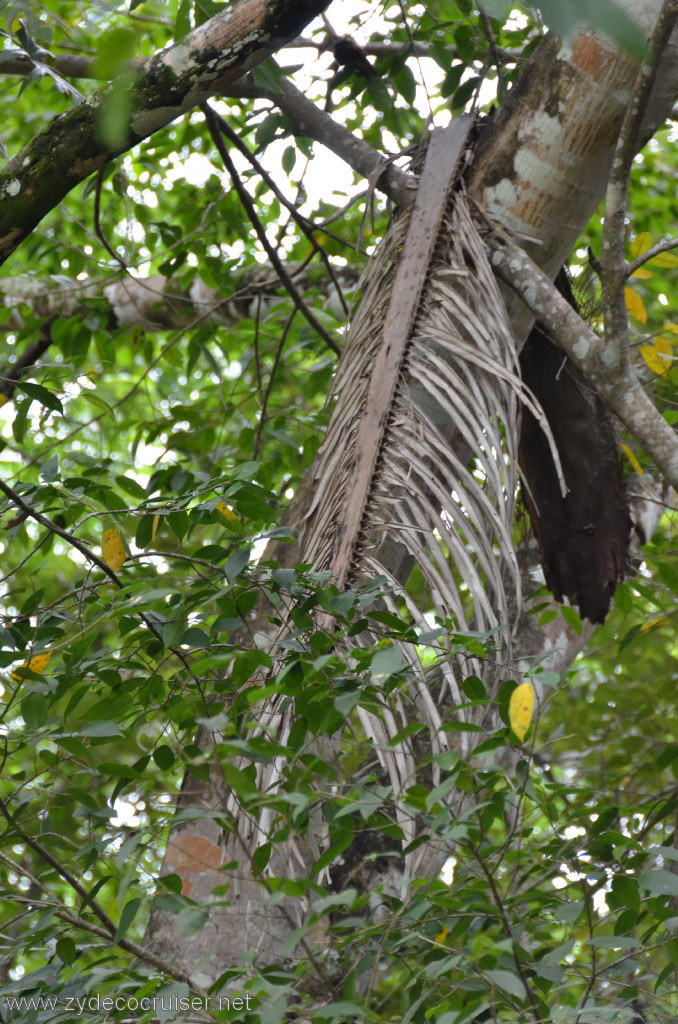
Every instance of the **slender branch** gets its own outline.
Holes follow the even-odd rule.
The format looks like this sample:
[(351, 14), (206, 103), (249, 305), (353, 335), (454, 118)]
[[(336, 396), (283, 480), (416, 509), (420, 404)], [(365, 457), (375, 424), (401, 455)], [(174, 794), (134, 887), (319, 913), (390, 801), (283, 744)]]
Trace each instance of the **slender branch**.
[(128, 268), (125, 261), (113, 247), (105, 236), (100, 220), (100, 213), (101, 193), (105, 175), (106, 165), (97, 172), (95, 190), (93, 219), (95, 232), (97, 236), (106, 250), (115, 260), (121, 267), (124, 272), (128, 274)]
[(510, 922), (508, 919), (505, 906), (496, 884), (494, 876), (488, 867), (478, 848), (468, 839), (467, 844), (474, 856), (476, 862), (485, 877), (505, 935), (511, 945), (511, 953), (516, 972), (523, 984), (533, 1013), (535, 1024), (541, 1020), (541, 1018), (533, 989), (516, 949), (516, 944)]
[[(42, 904), (53, 908), (57, 917), (74, 927), (95, 935), (109, 942), (112, 940), (110, 927), (100, 927), (71, 910), (62, 906), (53, 907), (54, 894), (24, 865), (19, 863), (0, 851), (0, 859), (20, 876), (28, 878), (32, 884), (49, 898)], [(192, 990), (204, 998), (208, 995), (204, 990), (194, 984), (188, 974), (179, 970), (173, 965), (131, 940), (121, 937), (115, 944), (131, 953), (141, 961), (149, 964), (168, 976), (188, 984)], [(14, 899), (21, 903), (26, 902), (33, 906), (35, 900), (17, 893)], [(13, 827), (19, 831), (23, 841), (30, 846), (30, 837), (13, 822)], [(33, 850), (42, 858), (43, 844), (38, 844), (42, 850)], [(93, 905), (93, 900), (87, 899), (87, 905)], [(54, 868), (53, 858), (47, 861)], [(209, 1020), (214, 1020), (210, 1015)]]
[(323, 339), (330, 349), (338, 355), (341, 353), (341, 348), (319, 321), (307, 305), (283, 264), (275, 249), (271, 245), (256, 212), (255, 206), (241, 181), (221, 136), (215, 113), (207, 103), (199, 105), (205, 116), (213, 141), (232, 180), (234, 187), (258, 237), (273, 266), (297, 308), (313, 328)]
[(35, 364), (40, 357), (50, 346), (52, 342), (51, 328), (52, 319), (41, 324), (39, 328), (37, 340), (28, 345), (15, 362), (5, 370), (0, 380), (0, 392), (8, 402), (12, 399), (18, 382), (24, 370)]
[(504, 99), (506, 92), (506, 85), (502, 69), (502, 62), (490, 18), (481, 3), (479, 6), (479, 17), (486, 37), (488, 42), (489, 51), (489, 55), (497, 73), (497, 94), (500, 102)]
[[(413, 56), (418, 58), (430, 56), (430, 46), (427, 41), (416, 40), (399, 42), (384, 41), (378, 42), (368, 42), (360, 47), (366, 55), (378, 58), (387, 58), (395, 56)], [(312, 48), (322, 53), (332, 48), (332, 41), (325, 40), (321, 41), (306, 37), (300, 37), (286, 45), (286, 49), (301, 48)], [(523, 59), (523, 50), (502, 48), (495, 45), (495, 51), (504, 63), (515, 64)], [(459, 53), (458, 48), (453, 45), (448, 45), (445, 49), (449, 52), (450, 60), (463, 60)]]
[(69, 545), (75, 548), (109, 577), (121, 589), (123, 585), (116, 573), (111, 570), (91, 549), (71, 533), (59, 526), (25, 501), (16, 491), (0, 480), (0, 491), (18, 508), (29, 517), (45, 527), (51, 532), (66, 540)]
[[(110, 76), (100, 73), (101, 63), (94, 57), (69, 54), (45, 55), (41, 62), (51, 68), (64, 78), (75, 78), (107, 80)], [(0, 63), (0, 75), (9, 75), (26, 76), (34, 70), (35, 65), (33, 61), (21, 51), (4, 51), (7, 58)], [(123, 70), (128, 70), (140, 66), (141, 62), (137, 60), (124, 65)]]
[(277, 347), (266, 388), (265, 392), (262, 399), (259, 421), (253, 447), (253, 459), (258, 458), (267, 411), (268, 403), (284, 346), (290, 331), (296, 313), (296, 309), (287, 320)]
[(628, 279), (638, 269), (661, 253), (668, 251), (674, 248), (678, 247), (678, 239), (666, 239), (652, 247), (645, 252), (641, 254), (625, 266), (625, 275)]
[(500, 276), (516, 293), (553, 338), (599, 391), (609, 407), (619, 418), (629, 432), (648, 453), (669, 484), (678, 489), (678, 434), (669, 425), (644, 391), (627, 360), (620, 366), (617, 360), (607, 361), (607, 345), (579, 316), (559, 293), (551, 281), (523, 250), (505, 236), (499, 238), (496, 234), (488, 239), (492, 265)]
[(0, 812), (7, 822), (17, 833), (24, 842), (67, 883), (79, 897), (88, 903), (95, 915), (104, 926), (109, 936), (114, 935), (117, 930), (114, 923), (77, 879), (46, 848), (17, 822), (10, 812), (4, 800), (0, 799)]

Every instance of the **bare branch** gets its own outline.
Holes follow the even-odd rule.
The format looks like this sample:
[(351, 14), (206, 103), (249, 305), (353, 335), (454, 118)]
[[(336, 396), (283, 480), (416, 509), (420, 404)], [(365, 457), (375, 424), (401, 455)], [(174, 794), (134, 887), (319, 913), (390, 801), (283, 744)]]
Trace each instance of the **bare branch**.
[(336, 121), (312, 102), (287, 79), (280, 79), (280, 92), (275, 92), (255, 85), (249, 74), (227, 91), (227, 95), (238, 98), (260, 98), (267, 99), (278, 107), (291, 121), (295, 134), (310, 137), (324, 145), (370, 182), (375, 187), (386, 194), (401, 206), (409, 206), (413, 200), (416, 189), (416, 179), (393, 163), (392, 159), (384, 158), (369, 144), (354, 136), (350, 130)]
[(281, 191), (274, 180), (223, 117), (213, 111), (215, 120), (220, 130), (229, 140), (245, 157), (280, 202), (290, 213), (295, 222), (321, 258), (339, 296), (346, 318), (349, 314), (349, 309), (343, 297), (342, 290), (335, 271), (324, 249), (317, 241), (313, 233), (317, 226), (306, 217), (301, 214), (298, 209)]
[[(65, 78), (74, 78), (108, 80), (109, 76), (101, 72), (101, 62), (93, 57), (70, 54), (47, 55), (42, 59), (42, 63), (51, 68), (61, 76)], [(35, 69), (35, 63), (26, 55), (20, 51), (5, 51), (3, 56), (7, 58), (0, 63), (0, 75), (8, 75), (25, 76)], [(142, 60), (134, 60), (125, 63), (122, 67), (122, 72), (140, 68)]]

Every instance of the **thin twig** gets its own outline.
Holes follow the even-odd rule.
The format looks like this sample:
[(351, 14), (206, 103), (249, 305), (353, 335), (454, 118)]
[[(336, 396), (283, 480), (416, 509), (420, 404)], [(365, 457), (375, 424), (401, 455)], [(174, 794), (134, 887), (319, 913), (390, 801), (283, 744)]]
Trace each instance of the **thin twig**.
[(221, 131), (229, 140), (245, 157), (279, 201), (290, 213), (300, 229), (309, 241), (322, 260), (340, 297), (344, 313), (348, 317), (349, 313), (348, 306), (343, 297), (340, 284), (336, 276), (336, 272), (329, 259), (324, 249), (317, 241), (314, 235), (315, 225), (310, 220), (300, 213), (297, 207), (284, 194), (278, 187), (275, 181), (224, 118), (214, 111), (215, 119)]
[(504, 99), (506, 92), (506, 87), (503, 75), (502, 64), (490, 18), (481, 3), (480, 3), (478, 6), (481, 22), (488, 42), (490, 57), (496, 69), (497, 75), (497, 95), (500, 102)]
[(638, 269), (661, 253), (668, 251), (674, 248), (678, 247), (678, 239), (667, 239), (662, 242), (658, 243), (637, 257), (631, 262), (626, 265), (625, 274), (627, 278), (633, 275)]
[(381, 190), (402, 208), (410, 206), (416, 193), (417, 179), (388, 159), (322, 110), (287, 79), (280, 78), (280, 92), (274, 92), (256, 85), (250, 75), (245, 75), (230, 87), (227, 95), (237, 98), (259, 98), (268, 100), (276, 106), (289, 118), (296, 134), (313, 138), (335, 153), (354, 170), (368, 180), (374, 188)]
[(258, 237), (273, 266), (297, 308), (332, 351), (339, 355), (342, 349), (328, 332), (320, 323), (307, 305), (267, 237), (250, 196), (244, 187), (221, 136), (216, 114), (208, 104), (204, 103), (199, 106), (206, 118), (210, 133), (233, 183), (234, 187)]
[(17, 822), (10, 812), (4, 800), (0, 797), (0, 812), (10, 826), (15, 829), (20, 838), (72, 888), (74, 892), (87, 902), (95, 915), (104, 926), (110, 936), (115, 935), (117, 929), (114, 923), (78, 880), (46, 848)]
[(294, 310), (286, 323), (278, 345), (262, 402), (259, 421), (255, 438), (253, 449), (253, 458), (257, 459), (261, 441), (262, 433), (268, 404), (273, 384), (284, 346), (296, 314), (296, 310)]
[(94, 200), (94, 225), (95, 233), (106, 250), (119, 264), (125, 273), (128, 273), (128, 268), (125, 261), (115, 250), (106, 238), (100, 223), (100, 209), (101, 193), (106, 170), (108, 166), (108, 163), (98, 171), (96, 178), (96, 182)]
[(18, 382), (24, 370), (34, 365), (52, 343), (51, 326), (56, 317), (52, 317), (39, 326), (37, 340), (31, 343), (5, 372), (0, 381), (0, 392), (8, 401), (12, 399)]

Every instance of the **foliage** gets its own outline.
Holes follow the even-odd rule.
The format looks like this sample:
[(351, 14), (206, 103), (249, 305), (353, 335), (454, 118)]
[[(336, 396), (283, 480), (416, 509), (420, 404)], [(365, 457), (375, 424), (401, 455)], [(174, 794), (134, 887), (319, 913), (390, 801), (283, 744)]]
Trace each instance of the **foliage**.
[[(224, 326), (195, 313), (190, 326), (172, 331), (111, 322), (109, 303), (88, 294), (75, 313), (55, 319), (37, 315), (30, 299), (4, 311), (4, 367), (47, 329), (52, 343), (3, 407), (2, 476), (43, 520), (24, 517), (9, 498), (3, 507), (2, 769), (3, 1019), (64, 1022), (82, 1018), (76, 1001), (105, 996), (203, 998), (144, 958), (141, 945), (150, 904), (175, 917), (185, 937), (202, 928), (206, 911), (159, 868), (169, 827), (191, 812), (175, 809), (185, 771), (200, 779), (219, 763), (233, 792), (250, 808), (269, 805), (275, 824), (271, 842), (257, 848), (251, 866), (273, 898), (305, 896), (312, 910), (305, 933), (322, 926), (332, 938), (346, 981), (314, 1012), (313, 1020), (427, 1021), (628, 1021), (640, 1002), (657, 1022), (678, 1016), (678, 905), (675, 706), (676, 520), (665, 514), (638, 571), (617, 593), (615, 611), (566, 678), (534, 668), (542, 706), (522, 745), (509, 725), (512, 679), (493, 701), (473, 674), (461, 684), (470, 707), (487, 707), (494, 724), (471, 753), (428, 756), (424, 737), (419, 744), (421, 778), (406, 793), (405, 806), (446, 871), (417, 881), (404, 902), (391, 892), (364, 893), (358, 883), (362, 864), (346, 863), (340, 894), (328, 886), (326, 868), (360, 836), (380, 864), (403, 856), (389, 788), (355, 712), (358, 706), (383, 713), (405, 692), (408, 671), (398, 651), (405, 641), (419, 646), (430, 673), (436, 673), (440, 622), (424, 637), (376, 601), (383, 580), (344, 595), (309, 570), (259, 560), (266, 538), (286, 542), (283, 510), (311, 462), (328, 418), (324, 404), (336, 358), (274, 277), (198, 111), (176, 122), (107, 168), (95, 221), (95, 183), (89, 180), (45, 219), (12, 259), (11, 274), (33, 276), (42, 290), (74, 280), (102, 286), (122, 273), (165, 276), (180, 307), (198, 281), (239, 304), (239, 320)], [(303, 89), (378, 150), (396, 152), (418, 142), (428, 112), (458, 111), (502, 97), (542, 34), (534, 15), (483, 17), (468, 0), (432, 4), (356, 5), (345, 27), (362, 44), (401, 44), (372, 57), (374, 78), (332, 65), (321, 22), (308, 29), (317, 49), (279, 53), (284, 70), (305, 62)], [(330, 190), (326, 158), (267, 102), (229, 99), (214, 104), (272, 174), (294, 211), (321, 225), (314, 234), (335, 274), (335, 286), (290, 209), (238, 154), (233, 155), (269, 241), (301, 281), (306, 302), (329, 333), (340, 338), (347, 320), (336, 289), (349, 305), (358, 297), (358, 276), (387, 222), (387, 211), (351, 181)], [(50, 57), (76, 49), (95, 58), (98, 77), (113, 78), (130, 58), (151, 55), (223, 7), (210, 0), (132, 3), (18, 0), (0, 4), (5, 51), (23, 50), (35, 61), (30, 75), (4, 78), (3, 145), (12, 156), (54, 117), (96, 88), (95, 80), (70, 80), (51, 68)], [(675, 291), (676, 257), (657, 256), (633, 282), (629, 305), (642, 375), (671, 423), (676, 416), (678, 372), (672, 361), (678, 330), (668, 297)], [(674, 131), (666, 128), (648, 145), (634, 171), (628, 251), (633, 258), (664, 237), (676, 219)], [(310, 959), (255, 971), (237, 965), (213, 987), (251, 996), (242, 1019), (278, 1022), (303, 1004), (297, 983), (315, 967)], [(291, 881), (265, 872), (276, 845), (308, 831), (320, 819), (330, 840), (308, 877)], [(271, 616), (290, 608), (295, 629), (278, 664), (250, 634), (250, 615), (263, 594)], [(256, 730), (258, 701), (272, 693), (296, 702), (295, 726), (284, 744)], [(284, 758), (283, 786), (273, 797), (258, 791), (244, 756), (254, 765)], [(492, 657), (487, 637), (453, 635), (452, 651), (461, 657)], [(60, 996), (60, 1007), (11, 1011), (9, 996)], [(631, 482), (643, 488), (650, 468), (626, 438)], [(313, 624), (317, 606), (335, 615), (344, 644)], [(337, 744), (336, 764), (317, 757), (315, 743), (324, 736)], [(572, 260), (584, 266), (586, 245), (598, 246), (597, 219)], [(133, 1004), (122, 1004), (91, 1019), (124, 1020)], [(376, 646), (358, 645), (365, 623), (382, 633)], [(459, 735), (468, 727), (453, 709), (444, 728)], [(126, 555), (100, 547), (117, 530)], [(199, 741), (200, 729), (219, 735), (210, 749)], [(214, 1011), (212, 1020), (234, 1020), (231, 1007)], [(238, 827), (225, 813), (216, 820), (227, 833)], [(412, 56), (412, 43), (427, 43), (428, 57)], [(537, 605), (544, 626), (559, 612)], [(572, 609), (560, 619), (581, 628)], [(258, 74), (277, 77), (271, 60)]]

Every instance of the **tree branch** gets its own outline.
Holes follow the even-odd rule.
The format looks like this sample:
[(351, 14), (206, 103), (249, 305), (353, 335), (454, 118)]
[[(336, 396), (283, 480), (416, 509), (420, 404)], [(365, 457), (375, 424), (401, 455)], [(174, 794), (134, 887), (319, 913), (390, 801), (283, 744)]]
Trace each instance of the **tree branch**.
[(645, 252), (641, 254), (631, 262), (626, 264), (625, 271), (626, 278), (630, 277), (643, 265), (662, 253), (678, 247), (678, 239), (667, 239), (653, 246)]
[(492, 265), (500, 276), (516, 293), (553, 338), (598, 390), (608, 406), (619, 418), (629, 432), (648, 453), (668, 483), (678, 489), (678, 435), (666, 421), (644, 391), (628, 361), (620, 365), (614, 356), (609, 360), (606, 344), (579, 316), (559, 293), (551, 281), (521, 248), (504, 236), (493, 235), (488, 240)]
[[(240, 76), (297, 35), (307, 22), (324, 10), (329, 0), (238, 0), (174, 45), (145, 60), (135, 72), (128, 72), (78, 106), (55, 119), (6, 165), (0, 176), (0, 263), (6, 259), (47, 213), (79, 182), (104, 167), (106, 163), (217, 92), (224, 91)], [(127, 112), (116, 138), (105, 138), (100, 126), (108, 104), (122, 92), (127, 96)]]
[(355, 171), (367, 179), (370, 184), (386, 194), (399, 205), (405, 207), (412, 203), (416, 189), (416, 178), (395, 165), (392, 159), (381, 156), (375, 149), (318, 107), (287, 79), (281, 77), (279, 93), (256, 85), (250, 75), (240, 79), (231, 89), (225, 91), (225, 95), (236, 98), (254, 98), (267, 99), (278, 107), (289, 119), (296, 135), (311, 137), (335, 153)]
[(347, 319), (350, 311), (345, 301), (335, 269), (332, 265), (324, 249), (317, 241), (314, 235), (314, 230), (318, 230), (313, 222), (301, 214), (295, 204), (289, 200), (278, 187), (275, 181), (224, 118), (212, 110), (215, 123), (233, 146), (235, 146), (248, 161), (276, 197), (282, 206), (288, 210), (297, 225), (321, 259), (335, 287)]

